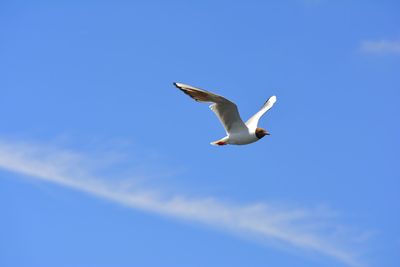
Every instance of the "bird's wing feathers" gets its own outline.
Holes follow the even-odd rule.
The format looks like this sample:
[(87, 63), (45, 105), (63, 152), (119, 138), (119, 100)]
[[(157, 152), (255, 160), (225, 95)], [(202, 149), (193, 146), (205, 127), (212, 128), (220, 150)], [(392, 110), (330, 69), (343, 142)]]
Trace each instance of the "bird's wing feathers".
[(173, 83), (176, 87), (194, 99), (199, 102), (211, 102), (215, 104), (210, 105), (210, 109), (215, 113), (221, 122), (227, 133), (227, 134), (238, 131), (247, 130), (247, 128), (240, 116), (236, 104), (223, 97), (205, 90), (188, 85), (180, 83)]
[(250, 129), (254, 129), (255, 130), (257, 128), (259, 119), (270, 109), (271, 109), (274, 104), (277, 101), (276, 96), (271, 96), (264, 104), (262, 108), (255, 114), (246, 122), (246, 126)]
[(221, 122), (227, 134), (229, 134), (235, 132), (239, 132), (245, 130), (247, 131), (247, 128), (240, 116), (238, 110), (237, 106), (233, 103), (232, 102), (228, 103), (215, 103), (211, 105), (210, 104), (210, 109), (215, 113)]
[(188, 85), (180, 83), (174, 83), (175, 86), (183, 92), (191, 97), (195, 100), (199, 102), (213, 102), (217, 103), (218, 102), (222, 102), (227, 99), (220, 96), (202, 89), (198, 88)]

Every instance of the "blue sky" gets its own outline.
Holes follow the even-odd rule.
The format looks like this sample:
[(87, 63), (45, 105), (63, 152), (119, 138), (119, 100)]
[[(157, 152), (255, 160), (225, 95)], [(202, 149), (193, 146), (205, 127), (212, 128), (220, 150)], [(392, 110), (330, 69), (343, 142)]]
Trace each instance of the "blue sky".
[[(192, 266), (398, 266), (400, 262), (399, 136), (400, 96), (400, 4), (396, 1), (249, 1), (241, 3), (229, 1), (3, 1), (0, 6), (0, 266)], [(220, 94), (236, 102), (245, 120), (258, 110), (268, 97), (275, 94), (279, 101), (260, 122), (271, 134), (253, 145), (214, 147), (208, 143), (224, 136), (224, 131), (207, 105), (194, 102), (171, 85), (176, 81), (191, 84)]]

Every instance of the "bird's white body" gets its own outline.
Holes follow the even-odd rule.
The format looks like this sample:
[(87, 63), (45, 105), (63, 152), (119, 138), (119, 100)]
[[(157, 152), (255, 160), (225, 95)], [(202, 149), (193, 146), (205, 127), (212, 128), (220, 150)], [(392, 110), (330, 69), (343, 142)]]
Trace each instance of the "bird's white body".
[(213, 145), (224, 145), (228, 144), (237, 145), (243, 145), (252, 143), (257, 141), (264, 136), (270, 134), (265, 130), (258, 127), (258, 122), (262, 115), (264, 115), (273, 105), (277, 101), (275, 96), (270, 97), (264, 104), (262, 108), (245, 123), (244, 123), (240, 117), (236, 104), (223, 97), (199, 88), (180, 83), (174, 83), (175, 86), (194, 99), (199, 102), (210, 102), (214, 103), (209, 107), (217, 116), (226, 130), (227, 135), (221, 139), (211, 143)]
[(227, 144), (240, 145), (244, 145), (252, 143), (258, 141), (259, 139), (256, 135), (254, 130), (252, 131), (248, 128), (237, 132), (233, 132), (228, 134), (228, 135), (221, 139), (217, 141), (213, 142), (210, 143), (213, 145), (219, 145), (223, 143)]
[(255, 132), (251, 132), (249, 129), (248, 131), (244, 131), (236, 133), (232, 133), (223, 138), (227, 144), (242, 145), (249, 144), (255, 142), (259, 140), (260, 139), (256, 137)]

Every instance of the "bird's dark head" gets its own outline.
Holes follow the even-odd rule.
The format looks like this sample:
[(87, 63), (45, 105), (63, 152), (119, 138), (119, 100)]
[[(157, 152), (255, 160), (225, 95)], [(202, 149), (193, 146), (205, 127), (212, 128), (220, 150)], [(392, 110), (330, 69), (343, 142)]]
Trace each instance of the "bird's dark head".
[(260, 139), (264, 137), (265, 135), (269, 135), (271, 134), (264, 129), (262, 128), (256, 128), (255, 134), (258, 139)]

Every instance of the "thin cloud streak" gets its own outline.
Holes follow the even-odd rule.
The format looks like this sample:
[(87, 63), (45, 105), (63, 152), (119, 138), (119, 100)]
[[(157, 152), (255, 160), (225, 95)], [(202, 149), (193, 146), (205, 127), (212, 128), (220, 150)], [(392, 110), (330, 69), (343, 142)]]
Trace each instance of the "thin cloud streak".
[(360, 46), (360, 50), (365, 53), (378, 54), (400, 54), (400, 41), (380, 40), (378, 41), (363, 41)]
[(281, 210), (265, 204), (245, 205), (228, 204), (213, 198), (192, 199), (180, 196), (164, 197), (159, 194), (138, 188), (128, 188), (122, 184), (117, 182), (110, 183), (103, 179), (93, 176), (91, 169), (83, 164), (85, 157), (79, 154), (36, 146), (29, 144), (21, 144), (0, 141), (0, 168), (13, 172), (23, 174), (41, 180), (57, 184), (94, 195), (128, 207), (196, 222), (241, 234), (288, 244), (292, 246), (317, 252), (329, 256), (350, 266), (361, 266), (360, 262), (356, 259), (354, 255), (334, 242), (330, 242), (328, 238), (317, 229), (310, 229), (313, 223), (313, 217), (303, 210)]

